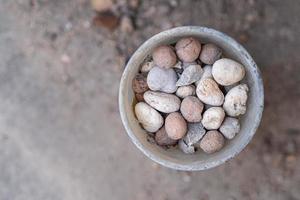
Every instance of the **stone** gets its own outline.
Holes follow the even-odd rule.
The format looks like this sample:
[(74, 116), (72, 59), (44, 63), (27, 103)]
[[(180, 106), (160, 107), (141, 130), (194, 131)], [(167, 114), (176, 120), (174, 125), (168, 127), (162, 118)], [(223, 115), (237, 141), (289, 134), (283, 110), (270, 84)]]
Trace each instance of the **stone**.
[(203, 72), (201, 77), (200, 80), (196, 81), (195, 83), (196, 87), (202, 79), (209, 78), (213, 79), (212, 72), (212, 67), (211, 65), (207, 65), (202, 68)]
[(184, 97), (195, 95), (196, 91), (195, 91), (196, 89), (194, 85), (189, 85), (185, 86), (182, 86), (178, 87), (177, 92), (176, 90), (176, 95), (181, 98), (186, 98)]
[(185, 68), (179, 79), (176, 84), (176, 86), (180, 86), (189, 85), (197, 81), (201, 78), (203, 71), (200, 65), (190, 65), (189, 67)]
[(186, 62), (191, 62), (195, 61), (198, 57), (201, 50), (201, 46), (200, 42), (196, 39), (192, 37), (186, 37), (188, 38), (183, 38), (178, 41), (175, 46), (177, 56), (178, 56), (181, 61)]
[(196, 93), (198, 97), (203, 103), (208, 104), (214, 106), (220, 106), (223, 104), (224, 100), (224, 95), (220, 89), (219, 89), (218, 85), (213, 79), (209, 78), (205, 78), (200, 81), (196, 89)]
[(209, 43), (202, 46), (202, 49), (199, 57), (201, 61), (202, 62), (206, 64), (210, 64), (211, 65), (217, 60), (221, 57), (222, 53), (222, 50), (220, 48), (213, 44)]
[(221, 125), (223, 121), (225, 116), (225, 112), (224, 112), (223, 108), (219, 107), (212, 107), (208, 109), (203, 113), (203, 118), (201, 122), (206, 129), (211, 130), (218, 129)]
[(235, 136), (240, 130), (240, 124), (238, 119), (230, 117), (226, 117), (219, 129), (222, 134), (223, 134), (225, 138), (229, 139), (233, 139)]
[(237, 86), (236, 86), (233, 88), (226, 94), (224, 103), (223, 107), (227, 115), (234, 117), (236, 117), (240, 115), (245, 114), (247, 108), (246, 105), (248, 96), (247, 93), (249, 90), (248, 86), (245, 84), (241, 84)]
[(169, 138), (167, 134), (164, 125), (160, 130), (156, 132), (155, 136), (155, 140), (158, 145), (163, 146), (175, 145), (177, 142), (177, 140), (172, 140), (174, 139)]
[(189, 96), (185, 98), (184, 98), (181, 104), (180, 109), (181, 113), (185, 119), (189, 122), (200, 122), (202, 118), (202, 113), (204, 105), (203, 104), (197, 97), (193, 96)]
[(141, 67), (141, 70), (139, 70), (143, 73), (148, 73), (155, 65), (153, 61), (147, 61), (143, 63)]
[(177, 76), (176, 72), (172, 69), (166, 69), (159, 67), (153, 67), (149, 72), (147, 78), (147, 83), (149, 88), (154, 91), (159, 91), (169, 93), (174, 93), (177, 89), (176, 83), (178, 79)]
[(191, 145), (189, 145), (182, 139), (181, 138), (178, 142), (178, 145), (181, 150), (185, 153), (187, 154), (191, 154), (195, 152), (195, 147)]
[(187, 131), (187, 123), (179, 112), (173, 112), (166, 117), (165, 122), (165, 127), (168, 137), (175, 140), (178, 140), (184, 137)]
[(160, 67), (165, 68), (169, 68), (173, 67), (176, 63), (177, 62), (177, 58), (175, 53), (173, 49), (173, 47), (167, 45), (163, 45), (154, 49), (152, 56), (154, 63)]
[(221, 133), (215, 130), (211, 131), (208, 131), (204, 136), (200, 142), (200, 147), (204, 152), (209, 154), (214, 153), (220, 150), (221, 150), (225, 143), (224, 138)]
[(204, 127), (201, 122), (197, 122), (199, 123), (188, 123), (188, 129), (187, 133), (183, 138), (183, 139), (187, 145), (193, 145), (199, 142), (204, 135), (205, 135), (206, 131)]
[(152, 91), (148, 91), (144, 93), (144, 98), (145, 102), (149, 104), (152, 107), (161, 112), (165, 113), (169, 113), (174, 112), (179, 110), (181, 102), (179, 98), (176, 95), (159, 92)]
[(132, 87), (134, 92), (139, 93), (143, 93), (149, 89), (148, 86), (147, 82), (146, 77), (141, 74), (137, 74), (134, 78), (132, 82)]
[(223, 58), (218, 60), (213, 64), (212, 71), (212, 73), (213, 77), (217, 83), (224, 86), (228, 86), (238, 82), (242, 80), (245, 75), (245, 70), (244, 66), (237, 62), (233, 60), (227, 58)]
[(149, 132), (155, 132), (161, 128), (162, 126), (164, 121), (163, 118), (158, 111), (157, 111), (153, 108), (147, 104), (143, 102), (140, 102), (135, 105), (135, 113), (138, 120), (141, 124), (144, 129)]

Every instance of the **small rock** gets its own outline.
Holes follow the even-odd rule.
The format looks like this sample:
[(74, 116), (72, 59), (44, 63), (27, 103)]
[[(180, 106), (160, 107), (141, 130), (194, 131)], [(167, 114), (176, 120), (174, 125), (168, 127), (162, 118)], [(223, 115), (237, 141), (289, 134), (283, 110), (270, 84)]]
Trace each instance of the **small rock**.
[(140, 102), (135, 105), (135, 113), (139, 122), (140, 122), (145, 130), (149, 132), (156, 132), (163, 124), (164, 120), (162, 116), (160, 115), (158, 111), (157, 111), (147, 104), (143, 102)]
[(240, 130), (240, 124), (238, 120), (238, 119), (230, 117), (226, 117), (219, 129), (222, 134), (228, 139), (230, 139), (234, 138), (234, 137)]
[(148, 91), (144, 93), (144, 98), (146, 102), (147, 103), (152, 107), (161, 112), (165, 113), (169, 113), (174, 112), (179, 110), (181, 101), (180, 100), (178, 97), (172, 94), (168, 94), (160, 92)]
[(218, 151), (223, 147), (225, 142), (223, 137), (222, 134), (215, 130), (211, 131), (208, 131), (202, 139), (200, 143), (200, 148), (205, 152), (210, 154)]
[(233, 60), (227, 58), (223, 58), (218, 60), (213, 64), (212, 71), (213, 78), (217, 81), (215, 82), (219, 83), (221, 85), (226, 86), (231, 85), (238, 82), (242, 80), (245, 75), (245, 71), (244, 66), (237, 62)]
[(93, 24), (98, 27), (103, 27), (111, 31), (115, 30), (117, 27), (119, 23), (119, 19), (115, 14), (110, 11), (105, 11), (107, 12), (102, 12), (97, 14), (93, 19)]
[(187, 144), (183, 139), (181, 139), (178, 141), (178, 145), (179, 147), (183, 152), (187, 154), (191, 154), (195, 152), (195, 147)]
[(198, 57), (201, 50), (201, 46), (200, 42), (196, 39), (192, 37), (187, 37), (189, 38), (183, 38), (181, 39), (177, 42), (175, 47), (177, 55), (181, 61), (186, 62), (191, 62), (195, 61)]
[(98, 12), (101, 12), (109, 10), (112, 8), (113, 4), (112, 0), (91, 0), (91, 5), (94, 10)]
[(202, 62), (206, 64), (210, 64), (211, 65), (217, 60), (221, 57), (222, 53), (222, 50), (220, 48), (213, 44), (206, 44), (202, 46), (202, 49), (199, 57), (201, 61)]
[(233, 88), (226, 94), (224, 103), (223, 107), (227, 115), (234, 117), (244, 114), (245, 114), (246, 110), (246, 104), (248, 96), (247, 94), (248, 90), (249, 90), (247, 85), (245, 84), (241, 84), (237, 86), (236, 86)]
[(197, 97), (193, 96), (189, 96), (185, 98), (184, 98), (181, 104), (180, 109), (181, 112), (184, 118), (189, 122), (200, 122), (202, 118), (202, 116), (201, 114), (203, 110), (204, 105), (203, 104)]
[(157, 143), (157, 144), (162, 146), (175, 145), (177, 142), (177, 140), (172, 140), (174, 139), (169, 138), (165, 130), (165, 129), (164, 125), (160, 130), (156, 132), (155, 136), (155, 140)]
[(133, 23), (131, 18), (127, 16), (123, 16), (120, 21), (120, 25), (121, 31), (129, 33), (131, 33), (134, 29)]
[(148, 62), (144, 62), (141, 67), (141, 72), (143, 73), (147, 73), (155, 66), (153, 61), (146, 61)]
[(203, 125), (206, 129), (211, 130), (218, 129), (221, 125), (224, 119), (225, 115), (225, 114), (224, 110), (220, 107), (212, 107), (210, 108), (204, 112), (202, 121), (201, 121)]
[(178, 69), (183, 69), (183, 66), (181, 65), (183, 65), (181, 61), (178, 61), (173, 67), (173, 68)]
[(135, 96), (137, 101), (139, 102), (143, 102), (144, 101), (143, 94), (144, 93), (136, 93)]
[(200, 65), (191, 65), (185, 69), (184, 70), (176, 84), (176, 86), (180, 86), (189, 85), (197, 81), (201, 78), (203, 71)]
[(156, 48), (155, 48), (152, 54), (152, 56), (154, 63), (160, 67), (166, 68), (170, 68), (174, 66), (176, 64), (177, 58), (176, 60), (176, 55), (172, 47), (171, 46), (163, 45), (164, 46), (160, 46)]
[(189, 85), (185, 86), (182, 86), (178, 87), (177, 92), (176, 90), (176, 95), (181, 98), (186, 98), (184, 97), (195, 95), (195, 86), (193, 85)]
[(199, 99), (206, 104), (212, 105), (215, 106), (219, 106), (223, 104), (224, 100), (224, 96), (222, 92), (219, 88), (218, 85), (213, 79), (209, 78), (204, 78), (206, 79), (201, 79), (196, 89), (196, 93)]
[(195, 144), (199, 142), (201, 138), (205, 135), (206, 131), (204, 128), (204, 127), (201, 122), (197, 122), (199, 123), (188, 123), (188, 129), (187, 133), (183, 138), (186, 144), (190, 146)]
[(196, 87), (202, 79), (209, 78), (213, 79), (212, 72), (212, 67), (211, 65), (207, 65), (202, 68), (203, 70), (202, 76), (201, 76), (200, 80), (196, 81), (195, 83)]
[(148, 74), (147, 79), (147, 83), (149, 88), (154, 91), (160, 91), (168, 93), (174, 93), (177, 89), (176, 83), (178, 78), (177, 77), (176, 72), (172, 69), (166, 69), (158, 67), (153, 67)]
[(166, 117), (165, 122), (165, 127), (167, 134), (169, 137), (170, 138), (176, 140), (183, 138), (187, 131), (187, 125), (184, 119), (180, 113), (178, 112), (173, 112)]
[(134, 78), (132, 82), (132, 87), (134, 91), (134, 92), (139, 93), (143, 93), (148, 90), (148, 87), (146, 77), (141, 74), (137, 74)]

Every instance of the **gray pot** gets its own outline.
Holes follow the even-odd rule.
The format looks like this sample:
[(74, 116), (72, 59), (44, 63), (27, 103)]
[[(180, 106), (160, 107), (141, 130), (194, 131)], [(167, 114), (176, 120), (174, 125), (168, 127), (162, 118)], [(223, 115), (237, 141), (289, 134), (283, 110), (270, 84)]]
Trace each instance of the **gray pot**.
[[(164, 31), (152, 37), (142, 44), (132, 56), (127, 65), (121, 79), (119, 94), (119, 107), (122, 121), (129, 137), (138, 148), (148, 157), (154, 161), (162, 165), (173, 169), (190, 171), (203, 170), (218, 166), (241, 152), (250, 141), (255, 133), (261, 119), (264, 103), (264, 97), (263, 84), (260, 72), (252, 58), (249, 54), (240, 44), (230, 37), (225, 34), (210, 28), (194, 26), (186, 26), (184, 27), (179, 27)], [(175, 43), (178, 39), (187, 36), (192, 36), (198, 38), (203, 43), (211, 42), (222, 48), (226, 56), (235, 60), (243, 64), (246, 69), (246, 76), (244, 80), (248, 85), (250, 90), (247, 105), (247, 113), (240, 118), (241, 126), (241, 130), (233, 140), (228, 141), (222, 150), (213, 154), (209, 155), (199, 151), (195, 154), (191, 155), (184, 154), (177, 148), (166, 150), (158, 146), (147, 141), (147, 135), (138, 122), (134, 115), (133, 104), (134, 94), (132, 88), (132, 79), (138, 71), (141, 64), (147, 55), (151, 54), (154, 48), (162, 44), (166, 44)]]

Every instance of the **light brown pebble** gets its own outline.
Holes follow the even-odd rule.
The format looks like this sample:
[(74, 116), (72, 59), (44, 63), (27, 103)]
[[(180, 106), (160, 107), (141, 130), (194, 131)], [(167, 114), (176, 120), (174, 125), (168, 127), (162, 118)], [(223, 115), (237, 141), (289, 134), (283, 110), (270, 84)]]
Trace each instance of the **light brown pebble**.
[(143, 73), (147, 73), (155, 66), (153, 61), (148, 61), (144, 63), (143, 63), (141, 67), (141, 72)]
[(146, 77), (141, 74), (137, 74), (134, 78), (132, 82), (132, 87), (134, 91), (134, 92), (138, 93), (142, 93), (148, 90), (147, 80)]
[(172, 140), (174, 139), (169, 138), (167, 134), (164, 125), (160, 130), (156, 132), (155, 136), (155, 140), (157, 143), (157, 144), (162, 146), (173, 145), (177, 143), (177, 140)]
[(191, 62), (195, 61), (198, 57), (201, 50), (201, 46), (200, 42), (196, 39), (192, 37), (186, 37), (188, 38), (183, 38), (181, 39), (177, 42), (175, 47), (177, 55), (181, 61), (186, 62)]
[(155, 48), (152, 54), (152, 56), (154, 63), (160, 67), (166, 68), (170, 68), (174, 66), (176, 63), (177, 62), (176, 55), (172, 47), (170, 46), (162, 45), (164, 46), (160, 46), (156, 48)]
[(182, 86), (178, 87), (177, 92), (176, 90), (176, 95), (181, 98), (184, 98), (188, 96), (195, 95), (195, 86), (193, 85), (189, 85), (185, 86)]
[(224, 100), (224, 95), (218, 86), (218, 85), (213, 79), (209, 78), (204, 78), (206, 79), (201, 79), (196, 89), (196, 93), (198, 97), (203, 103), (215, 106), (219, 106), (223, 104)]
[(185, 98), (184, 98), (181, 104), (180, 109), (181, 112), (184, 118), (189, 122), (200, 122), (202, 118), (202, 113), (204, 105), (203, 104), (197, 97), (193, 96), (189, 96)]
[(165, 122), (165, 128), (168, 136), (172, 139), (176, 140), (180, 139), (184, 137), (187, 131), (187, 123), (179, 112), (173, 112), (166, 117)]
[(245, 71), (244, 66), (237, 62), (233, 60), (227, 58), (223, 58), (218, 60), (213, 64), (212, 69), (212, 73), (213, 77), (217, 83), (224, 86), (228, 86), (238, 82), (242, 80), (245, 75)]
[(225, 112), (224, 112), (223, 108), (219, 107), (212, 107), (208, 109), (203, 113), (203, 118), (201, 122), (206, 129), (211, 130), (218, 129), (221, 125), (223, 121), (225, 116)]
[(209, 43), (202, 46), (202, 49), (199, 57), (201, 61), (202, 62), (206, 64), (212, 64), (221, 57), (222, 52), (220, 48), (213, 44)]
[(179, 110), (181, 101), (180, 100), (176, 95), (172, 94), (167, 94), (167, 93), (151, 91), (150, 90), (144, 93), (144, 95), (145, 102), (146, 102), (151, 106), (157, 110), (164, 113), (169, 113), (174, 112)]
[(205, 152), (209, 154), (219, 151), (223, 147), (225, 142), (223, 137), (222, 134), (215, 130), (211, 131), (208, 131), (202, 139), (200, 143), (200, 148)]

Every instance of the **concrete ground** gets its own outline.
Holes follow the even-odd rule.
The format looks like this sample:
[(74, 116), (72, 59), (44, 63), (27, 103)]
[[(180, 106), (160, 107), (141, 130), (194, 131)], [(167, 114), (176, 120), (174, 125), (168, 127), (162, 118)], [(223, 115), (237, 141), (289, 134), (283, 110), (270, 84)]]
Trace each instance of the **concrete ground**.
[[(110, 31), (100, 26), (94, 26), (91, 22), (94, 14), (87, 0), (0, 0), (0, 200), (48, 200), (151, 199), (161, 200), (174, 199), (208, 200), (221, 199), (254, 199), (293, 200), (300, 199), (300, 122), (300, 66), (300, 39), (300, 3), (296, 0), (269, 0), (263, 1), (249, 0), (245, 1), (189, 0), (185, 1), (167, 0), (143, 1), (131, 14), (135, 24), (135, 30), (131, 33), (127, 33), (120, 27)], [(117, 101), (119, 80), (126, 60), (145, 39), (162, 30), (178, 25), (199, 25), (212, 27), (222, 31), (238, 39), (251, 53), (262, 71), (265, 85), (265, 110), (261, 126), (250, 145), (234, 159), (216, 168), (203, 172), (179, 172), (159, 166), (148, 159), (131, 143), (125, 132), (120, 120)], [(119, 4), (127, 4), (120, 0)]]

